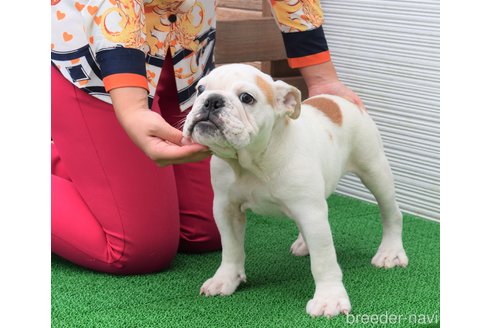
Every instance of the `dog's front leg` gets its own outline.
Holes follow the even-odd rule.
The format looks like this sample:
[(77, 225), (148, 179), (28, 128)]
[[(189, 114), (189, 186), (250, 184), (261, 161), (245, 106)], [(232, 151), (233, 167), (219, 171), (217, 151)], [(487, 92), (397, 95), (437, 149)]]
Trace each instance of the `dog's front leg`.
[(204, 282), (199, 293), (207, 296), (220, 295), (231, 295), (236, 289), (242, 280), (245, 283), (246, 279), (244, 268), (245, 257), (244, 246), (244, 241), (246, 217), (244, 213), (241, 212), (238, 204), (234, 204), (226, 200), (221, 200), (216, 197), (214, 200), (214, 216), (220, 233), (222, 245), (222, 261), (220, 266), (213, 277)]
[(351, 309), (350, 301), (342, 281), (342, 273), (337, 261), (336, 254), (330, 228), (328, 221), (328, 207), (324, 199), (314, 203), (310, 202), (302, 205), (298, 205), (290, 209), (293, 217), (296, 221), (304, 237), (309, 249), (312, 274), (315, 281), (315, 290), (314, 297), (307, 303), (306, 312), (312, 316), (323, 316), (332, 317), (342, 313), (347, 314)]

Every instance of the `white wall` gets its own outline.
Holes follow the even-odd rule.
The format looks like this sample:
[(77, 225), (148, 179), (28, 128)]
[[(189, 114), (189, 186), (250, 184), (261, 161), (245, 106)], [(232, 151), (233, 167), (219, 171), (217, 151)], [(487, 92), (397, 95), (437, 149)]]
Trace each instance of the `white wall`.
[[(325, 14), (324, 30), (337, 71), (341, 80), (358, 93), (381, 131), (386, 153), (393, 171), (397, 192), (397, 199), (403, 211), (436, 220), (440, 219), (440, 112), (440, 36), (440, 9), (438, 0), (413, 1), (409, 0), (320, 0)], [(347, 176), (339, 185), (337, 192), (366, 200), (375, 201), (373, 197), (355, 176)]]

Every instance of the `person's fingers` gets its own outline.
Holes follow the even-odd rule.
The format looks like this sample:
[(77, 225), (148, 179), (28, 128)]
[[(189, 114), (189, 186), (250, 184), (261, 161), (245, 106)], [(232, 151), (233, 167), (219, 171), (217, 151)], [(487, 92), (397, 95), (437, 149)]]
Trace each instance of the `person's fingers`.
[(189, 162), (193, 162), (200, 161), (210, 156), (211, 152), (204, 146), (197, 144), (190, 145), (186, 146), (179, 146), (169, 143), (163, 145), (159, 145), (160, 149), (159, 148), (158, 152), (166, 154), (155, 160), (159, 166), (163, 166), (171, 164), (179, 164)]
[(354, 93), (350, 93), (352, 94), (349, 94), (349, 98), (354, 104), (358, 105), (360, 104), (360, 100), (358, 96)]
[(192, 156), (196, 154), (210, 154), (210, 152), (207, 147), (204, 146), (199, 144), (194, 144), (190, 145), (178, 146), (170, 145), (169, 148), (169, 155), (176, 159), (185, 159)]
[(181, 141), (181, 144), (184, 145), (190, 145), (194, 143), (192, 139), (189, 137), (183, 137)]
[(340, 84), (340, 89), (336, 91), (338, 92), (333, 92), (334, 95), (337, 95), (342, 97), (353, 103), (359, 107), (359, 108), (364, 109), (364, 106), (361, 99), (354, 91), (342, 84)]
[(204, 160), (206, 158), (211, 156), (212, 154), (209, 152), (205, 152), (207, 153), (198, 153), (186, 158), (182, 159), (173, 160), (173, 161), (174, 162), (165, 164), (163, 165), (174, 164), (180, 164), (185, 163), (196, 162)]
[(365, 111), (366, 110), (364, 104), (360, 98), (358, 98), (356, 102), (356, 105), (361, 109)]
[(351, 90), (351, 94), (352, 102), (358, 106), (360, 108), (364, 110), (365, 110), (365, 107), (361, 99), (357, 94), (352, 91)]
[(181, 145), (181, 141), (183, 137), (182, 133), (183, 132), (178, 129), (175, 128), (168, 123), (163, 119), (159, 118), (155, 126), (153, 131), (155, 135), (155, 137), (168, 141), (176, 145)]
[(153, 156), (154, 160), (169, 160), (171, 161), (185, 159), (194, 155), (195, 154), (209, 154), (209, 151), (207, 147), (199, 144), (186, 145), (180, 146), (156, 138), (155, 143), (152, 148)]
[(333, 95), (337, 95), (341, 97), (358, 106), (359, 106), (358, 100), (356, 96), (352, 93), (346, 93), (342, 94), (335, 94)]

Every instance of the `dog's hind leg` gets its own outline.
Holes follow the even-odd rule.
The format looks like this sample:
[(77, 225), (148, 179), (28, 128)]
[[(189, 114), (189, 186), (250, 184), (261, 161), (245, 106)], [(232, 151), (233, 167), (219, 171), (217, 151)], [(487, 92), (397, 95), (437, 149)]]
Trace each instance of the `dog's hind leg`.
[(365, 157), (363, 161), (358, 161), (355, 172), (360, 178), (363, 183), (372, 193), (375, 197), (380, 208), (383, 231), (382, 240), (380, 245), (376, 254), (372, 259), (371, 263), (377, 267), (391, 268), (395, 266), (407, 267), (408, 259), (403, 247), (402, 238), (402, 228), (403, 222), (401, 212), (395, 198), (395, 188), (392, 173), (388, 162), (384, 154), (382, 146), (377, 147), (379, 148), (373, 149), (372, 156)]
[(305, 256), (309, 254), (309, 251), (306, 243), (300, 231), (298, 237), (291, 246), (290, 250), (293, 255), (298, 256)]

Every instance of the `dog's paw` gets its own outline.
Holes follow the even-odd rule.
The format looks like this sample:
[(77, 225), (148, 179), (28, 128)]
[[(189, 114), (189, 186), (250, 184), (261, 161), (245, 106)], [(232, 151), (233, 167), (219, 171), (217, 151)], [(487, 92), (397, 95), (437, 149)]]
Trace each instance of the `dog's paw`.
[(403, 247), (399, 245), (395, 247), (390, 247), (381, 245), (378, 250), (375, 256), (372, 258), (371, 263), (375, 266), (379, 268), (392, 268), (396, 266), (406, 267), (408, 264), (408, 258)]
[(327, 288), (320, 292), (317, 291), (314, 296), (307, 304), (306, 311), (311, 317), (325, 316), (329, 318), (333, 317), (339, 314), (343, 314), (347, 315), (351, 310), (351, 306), (349, 298), (345, 289), (343, 285)]
[(309, 254), (309, 251), (307, 245), (304, 240), (301, 234), (300, 233), (298, 237), (296, 240), (291, 246), (290, 250), (293, 255), (298, 256), (305, 256)]
[(220, 295), (224, 296), (233, 294), (241, 282), (246, 282), (246, 276), (243, 274), (238, 274), (216, 273), (213, 277), (204, 282), (204, 283), (200, 289), (200, 295), (211, 296)]

